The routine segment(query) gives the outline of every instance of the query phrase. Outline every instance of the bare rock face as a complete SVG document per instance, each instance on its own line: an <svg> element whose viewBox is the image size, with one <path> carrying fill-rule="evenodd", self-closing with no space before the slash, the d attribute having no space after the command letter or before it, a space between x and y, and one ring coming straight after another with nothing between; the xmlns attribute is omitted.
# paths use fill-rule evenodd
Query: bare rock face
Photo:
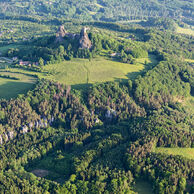
<svg viewBox="0 0 194 194"><path fill-rule="evenodd" d="M6 143L9 139L8 135L6 133L4 134L5 140Z"/></svg>
<svg viewBox="0 0 194 194"><path fill-rule="evenodd" d="M56 42L62 42L63 41L63 37L67 34L67 32L64 28L64 26L60 26L56 34Z"/></svg>
<svg viewBox="0 0 194 194"><path fill-rule="evenodd" d="M10 140L13 139L14 135L14 132L13 131L9 131L8 134L8 136Z"/></svg>
<svg viewBox="0 0 194 194"><path fill-rule="evenodd" d="M80 40L79 38L80 48L83 49L90 49L92 46L92 44L88 36L87 31L89 28L85 27L81 30L80 35Z"/></svg>
<svg viewBox="0 0 194 194"><path fill-rule="evenodd" d="M3 139L1 135L0 136L0 145L3 144Z"/></svg>
<svg viewBox="0 0 194 194"><path fill-rule="evenodd" d="M23 134L27 133L28 131L28 127L26 125L22 127L22 130Z"/></svg>

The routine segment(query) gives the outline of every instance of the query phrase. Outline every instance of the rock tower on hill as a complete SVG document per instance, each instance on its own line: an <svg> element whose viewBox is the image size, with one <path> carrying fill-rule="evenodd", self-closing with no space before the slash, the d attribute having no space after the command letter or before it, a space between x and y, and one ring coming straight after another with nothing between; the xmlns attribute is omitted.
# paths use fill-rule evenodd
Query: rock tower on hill
<svg viewBox="0 0 194 194"><path fill-rule="evenodd" d="M58 30L56 34L56 42L62 42L63 41L63 37L67 34L67 32L64 28L64 26L60 26L58 29Z"/></svg>
<svg viewBox="0 0 194 194"><path fill-rule="evenodd" d="M90 49L92 46L92 44L88 36L87 31L90 28L84 27L81 31L79 36L79 34L75 34L67 32L64 28L64 26L60 26L58 29L58 30L56 34L56 42L59 42L60 43L64 41L64 38L65 36L71 39L75 39L75 40L79 41L79 48L84 49Z"/></svg>
<svg viewBox="0 0 194 194"><path fill-rule="evenodd" d="M80 48L83 49L90 49L92 46L92 44L88 36L87 31L89 28L85 27L81 30L80 35L79 41L80 45Z"/></svg>

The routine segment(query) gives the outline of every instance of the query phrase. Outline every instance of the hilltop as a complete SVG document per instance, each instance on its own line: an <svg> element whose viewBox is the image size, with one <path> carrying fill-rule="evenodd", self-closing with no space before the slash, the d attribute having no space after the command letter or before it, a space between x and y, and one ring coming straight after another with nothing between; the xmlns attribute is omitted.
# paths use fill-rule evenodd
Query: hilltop
<svg viewBox="0 0 194 194"><path fill-rule="evenodd" d="M0 39L0 165L0 193L10 194L14 193L75 194L97 193L116 194L137 193L161 194L194 193L193 180L194 168L194 136L193 132L194 104L194 49L192 32L184 35L176 33L176 23L169 18L153 19L146 21L140 21L141 25L129 25L125 22L121 23L90 21L83 22L52 17L64 6L71 3L66 14L73 17L80 11L80 20L89 8L85 3L79 11L80 6L87 1L79 1L75 6L75 1L40 1L38 5L36 0L32 2L25 1L19 2L12 1L12 6L15 12L21 11L25 15L32 9L35 18L24 16L8 16L1 20L5 25L1 27L3 33ZM91 7L90 14L101 19L111 10L111 5L123 6L124 0L119 5L114 1L88 1L99 8L99 15ZM163 4L156 1L145 1L153 6ZM5 10L8 15L11 2L7 2L8 6L0 8ZM49 11L51 20L43 18ZM43 9L43 4L48 4L48 10ZM112 12L119 13L115 6ZM109 7L107 13L102 11ZM180 3L172 6L179 7ZM132 8L127 6L126 11ZM141 10L142 4L137 8ZM42 16L37 18L37 13ZM89 21L89 15L85 15ZM62 9L60 16L64 13ZM177 16L175 11L173 17Z"/></svg>

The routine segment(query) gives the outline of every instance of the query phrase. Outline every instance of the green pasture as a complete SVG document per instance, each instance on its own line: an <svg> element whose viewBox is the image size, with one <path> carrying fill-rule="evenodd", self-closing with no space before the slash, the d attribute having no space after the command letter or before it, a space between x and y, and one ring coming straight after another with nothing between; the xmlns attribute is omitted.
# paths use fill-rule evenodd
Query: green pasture
<svg viewBox="0 0 194 194"><path fill-rule="evenodd" d="M16 44L11 44L3 46L0 46L0 54L4 55L9 49L14 48L19 48L17 49L21 48L26 47L24 48L29 49L27 48L31 46L19 44L15 43Z"/></svg>
<svg viewBox="0 0 194 194"><path fill-rule="evenodd" d="M176 32L182 34L190 35L194 36L194 30L187 28L177 27Z"/></svg>
<svg viewBox="0 0 194 194"><path fill-rule="evenodd" d="M67 179L68 179L71 173L72 167L72 159L71 161L72 156L69 154L63 152L57 153L55 151L51 153L44 157L40 160L36 162L31 164L26 170L31 172L35 174L37 176L41 177L41 176L47 179L61 183L62 183ZM44 174L38 172L42 172L40 171L47 172ZM37 173L34 173L35 172Z"/></svg>
<svg viewBox="0 0 194 194"><path fill-rule="evenodd" d="M160 153L172 155L180 155L189 159L193 159L194 161L194 148L172 148L158 147L160 148L155 148L154 151L156 153Z"/></svg>
<svg viewBox="0 0 194 194"><path fill-rule="evenodd" d="M190 63L194 63L194 60L192 59L185 59L185 61Z"/></svg>
<svg viewBox="0 0 194 194"><path fill-rule="evenodd" d="M3 75L10 75L8 76L19 78L19 80L18 80L3 78L0 77L0 98L3 98L8 99L16 97L19 94L23 94L27 92L28 90L32 89L37 79L29 75L25 75L20 73L4 72L1 71L0 74Z"/></svg>
<svg viewBox="0 0 194 194"><path fill-rule="evenodd" d="M15 80L0 78L0 98L9 98L17 96L19 94L26 93L26 91L32 88L35 82L35 78L29 75L37 75L40 79L43 78L69 85L77 89L82 89L86 88L90 84L111 81L125 81L136 78L143 70L158 63L154 55L151 55L147 58L137 59L137 63L135 65L133 64L122 63L112 59L100 56L89 61L88 59L73 59L70 61L64 61L60 63L47 65L43 67L43 72L35 72L19 68L8 68L4 70L2 68L0 75L2 71L5 74L10 74L11 77L19 77L21 80ZM148 63L145 66L145 61ZM10 71L8 73L4 71ZM28 74L29 76L23 75Z"/></svg>
<svg viewBox="0 0 194 194"><path fill-rule="evenodd" d="M45 77L48 79L54 80L63 83L67 85L72 85L91 84L99 82L113 81L122 80L133 79L145 68L144 64L146 60L147 61L149 66L157 63L157 61L154 56L149 56L149 58L138 59L136 64L135 65L131 64L123 63L102 57L98 57L90 61L87 59L74 59L70 61L66 61L56 64L51 64L44 67L44 71L50 73Z"/></svg>

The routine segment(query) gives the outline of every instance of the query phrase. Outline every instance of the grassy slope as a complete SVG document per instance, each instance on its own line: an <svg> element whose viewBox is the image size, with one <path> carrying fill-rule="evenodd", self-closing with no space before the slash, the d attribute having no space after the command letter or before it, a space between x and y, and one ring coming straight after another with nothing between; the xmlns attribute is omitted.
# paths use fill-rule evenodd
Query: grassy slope
<svg viewBox="0 0 194 194"><path fill-rule="evenodd" d="M74 59L71 61L66 61L58 64L45 66L44 71L53 72L52 74L47 76L48 79L50 79L64 83L68 85L84 84L91 83L110 81L113 81L121 79L126 80L130 78L132 78L132 79L138 75L140 71L144 69L144 65L143 65L146 59L149 63L157 63L156 58L155 60L154 56L150 56L149 58L142 59L138 59L136 65L128 64L110 60L106 59L102 57L98 57L90 61L87 59Z"/></svg>
<svg viewBox="0 0 194 194"><path fill-rule="evenodd" d="M19 94L21 94L25 93L29 90L33 88L34 84L36 81L36 79L34 77L21 74L17 73L0 72L1 75L11 75L9 76L20 78L20 80L16 80L3 78L0 78L0 98L4 98L9 99L15 97Z"/></svg>
<svg viewBox="0 0 194 194"><path fill-rule="evenodd" d="M145 59L148 63L148 67L150 65L157 64L157 61L153 55L150 55L149 58L144 58L138 59L136 65L117 62L103 57L98 57L90 61L87 59L74 59L71 61L66 61L56 64L48 65L44 67L44 72L34 72L22 69L14 68L4 69L10 72L11 77L19 77L21 80L13 80L2 78L0 78L0 98L9 98L17 96L19 94L24 93L28 90L32 88L35 81L32 77L24 75L20 73L25 73L33 75L37 75L41 78L44 78L60 82L61 83L74 86L74 88L79 89L85 88L89 84L100 82L113 81L119 81L117 80L127 81L130 77L130 79L134 79L145 67L144 65ZM4 72L3 68L0 74L9 74ZM15 74L12 72L18 72Z"/></svg>
<svg viewBox="0 0 194 194"><path fill-rule="evenodd" d="M176 155L180 155L187 158L192 159L194 160L194 148L167 148L159 147L161 148L156 148L155 147L154 152L159 153L169 154Z"/></svg>
<svg viewBox="0 0 194 194"><path fill-rule="evenodd" d="M25 45L15 43L13 44L6 45L4 46L0 46L0 57L1 55L5 55L5 54L9 49L14 48L21 49L19 48L24 48L28 49L32 47L29 47L31 46Z"/></svg>
<svg viewBox="0 0 194 194"><path fill-rule="evenodd" d="M5 54L6 51L11 48L18 48L18 45L16 44L9 44L11 45L1 46L0 49L0 54L3 54L1 55Z"/></svg>
<svg viewBox="0 0 194 194"><path fill-rule="evenodd" d="M33 164L27 170L32 172L36 170L36 171L45 170L49 174L44 177L46 178L60 183L61 181L64 182L65 180L65 179L69 178L69 177L71 170L72 167L71 166L72 162L70 158L72 157L71 155L63 152L62 154L58 154L58 156L56 151L53 152L46 156L44 158Z"/></svg>
<svg viewBox="0 0 194 194"><path fill-rule="evenodd" d="M194 115L194 97L192 96L188 97L183 103L183 105L188 113L189 114L190 114Z"/></svg>
<svg viewBox="0 0 194 194"><path fill-rule="evenodd" d="M194 63L194 60L192 59L185 59L186 62Z"/></svg>
<svg viewBox="0 0 194 194"><path fill-rule="evenodd" d="M181 27L177 27L176 32L181 34L185 34L194 36L194 30L190 29L183 28Z"/></svg>

